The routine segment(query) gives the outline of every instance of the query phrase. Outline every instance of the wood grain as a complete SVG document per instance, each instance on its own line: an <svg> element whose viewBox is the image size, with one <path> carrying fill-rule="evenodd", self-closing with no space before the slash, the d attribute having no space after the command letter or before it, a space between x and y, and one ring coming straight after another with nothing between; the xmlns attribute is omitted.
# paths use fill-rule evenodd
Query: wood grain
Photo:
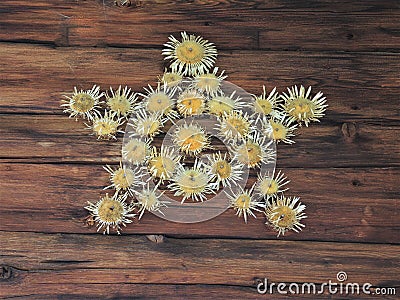
<svg viewBox="0 0 400 300"><path fill-rule="evenodd" d="M30 293L29 289L18 292L20 286L36 286L53 283L62 284L98 284L127 283L142 284L150 282L161 284L191 284L234 285L254 288L257 279L266 277L273 282L308 282L321 283L329 280L336 281L336 272L341 271L348 272L349 282L370 283L374 286L399 286L399 281L395 274L399 273L398 245L369 245L307 242L238 240L226 239L165 239L163 243L153 243L144 237L130 236L102 236L67 234L52 235L36 233L17 233L1 232L3 264L12 268L12 273L7 280L2 280L6 284L6 289L1 289L0 296L16 293ZM383 267L386 271L381 273Z"/></svg>
<svg viewBox="0 0 400 300"><path fill-rule="evenodd" d="M25 41L63 46L100 46L109 45L129 47L158 47L167 41L166 29L170 34L185 30L195 32L204 36L218 45L219 49L269 49L314 50L325 51L329 50L366 51L376 50L381 51L399 51L399 23L398 4L390 1L373 2L357 5L344 1L325 2L289 1L142 1L131 0L131 7L116 7L113 0L99 1L79 1L73 2L65 0L49 1L24 1L6 0L0 4L0 18L4 29L0 33L0 39L4 41Z"/></svg>
<svg viewBox="0 0 400 300"><path fill-rule="evenodd" d="M288 233L284 239L334 241L346 241L399 243L398 224L399 214L398 210L400 189L395 183L400 174L399 168L375 169L284 169L285 173L291 181L289 195L300 195L307 208L306 230L299 234ZM2 185L0 191L4 198L0 212L0 230L11 231L30 231L52 233L63 232L90 233L96 230L86 228L84 220L88 213L83 209L87 201L96 201L103 193L102 188L108 185L108 174L100 166L76 165L19 164L3 163L0 167L0 181ZM124 234L138 233L143 234L159 234L207 237L222 237L275 239L276 233L264 225L264 216L258 212L258 219L252 219L246 224L233 213L232 209L209 221L188 225L168 222L148 213L138 224L132 224L124 230ZM26 205L29 198L33 206ZM24 216L30 217L23 222Z"/></svg>
<svg viewBox="0 0 400 300"><path fill-rule="evenodd" d="M263 56L254 51L230 51L221 53L216 65L227 71L228 80L251 93L260 94L264 83L271 90L275 85L281 93L287 87L297 84L312 85L316 91L322 90L326 95L330 106L325 120L346 121L351 122L355 119L372 119L384 122L395 120L400 121L400 109L398 103L400 56L396 54L332 54L281 52L263 52ZM143 91L142 87L148 84L155 84L157 76L163 72L161 50L75 48L71 49L55 49L26 45L2 44L0 51L2 62L0 69L2 75L0 101L0 112L61 113L59 105L63 94L68 93L76 86L80 88L91 88L93 84L98 84L106 90L109 86L128 85L136 91Z"/></svg>
<svg viewBox="0 0 400 300"><path fill-rule="evenodd" d="M341 167L364 166L400 166L400 150L398 146L400 127L397 122L361 121L338 123L323 120L321 124L299 129L295 138L296 144L292 145L278 144L278 162L281 167ZM122 136L116 141L99 141L94 136L90 136L90 132L82 122L76 122L66 116L31 115L0 115L0 157L9 160L15 158L31 161L52 162L116 162L120 160L120 153L122 145ZM161 144L163 135L160 135L154 143L155 146ZM292 155L294 150L297 155Z"/></svg>
<svg viewBox="0 0 400 300"><path fill-rule="evenodd" d="M113 0L78 0L30 1L2 0L0 7L0 298L40 299L260 299L315 298L315 295L257 295L257 281L266 276L270 282L314 282L319 287L330 279L335 282L338 271L348 272L348 282L371 282L373 293L380 287L394 287L399 294L399 250L400 108L399 103L400 79L400 3L388 0L372 1L210 0L130 0L130 6L116 6ZM108 175L101 167L106 163L116 165L120 157L121 136L117 142L98 141L85 130L83 124L67 118L60 108L61 95L70 92L74 86L85 89L99 83L103 89L126 85L139 92L147 84L154 84L166 65L161 54L162 45L170 34L178 35L182 30L202 35L216 44L219 51L217 66L226 71L229 80L251 93L260 94L263 83L270 89L275 86L281 92L291 85L312 85L315 92L322 90L327 96L329 107L321 124L299 129L294 145L278 145L278 169L282 169L291 181L287 195L298 195L307 206L306 228L299 234L290 232L279 238L265 223L264 216L260 213L246 224L230 210L209 221L190 225L167 222L151 214L145 214L142 220L129 225L120 236L103 236L85 222L87 201L95 201L106 192L101 189L108 184ZM319 299L361 299L366 295L333 295L326 292ZM371 299L398 299L394 296L369 295Z"/></svg>

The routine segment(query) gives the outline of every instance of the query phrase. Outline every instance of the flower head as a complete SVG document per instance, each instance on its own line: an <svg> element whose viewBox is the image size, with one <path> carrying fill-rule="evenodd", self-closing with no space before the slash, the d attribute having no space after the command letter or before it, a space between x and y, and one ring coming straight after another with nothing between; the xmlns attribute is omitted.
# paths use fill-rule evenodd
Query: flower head
<svg viewBox="0 0 400 300"><path fill-rule="evenodd" d="M159 113L147 113L144 109L139 109L131 118L128 124L132 127L133 131L130 136L134 136L145 137L151 138L160 133L165 123L166 119L162 118Z"/></svg>
<svg viewBox="0 0 400 300"><path fill-rule="evenodd" d="M175 171L180 165L181 156L174 152L174 148L170 147L164 147L162 144L159 152L156 147L153 147L151 155L148 162L148 169L151 174L153 178L159 179L161 183L165 180L170 180L172 177Z"/></svg>
<svg viewBox="0 0 400 300"><path fill-rule="evenodd" d="M223 187L227 186L231 186L231 184L236 185L242 178L243 170L243 165L238 163L235 159L228 160L227 156L227 152L223 155L219 152L207 156L209 162L204 166L207 168L208 172L212 174L212 180L217 182L218 184L221 183Z"/></svg>
<svg viewBox="0 0 400 300"><path fill-rule="evenodd" d="M208 111L212 114L217 116L221 116L225 113L229 113L235 110L239 110L245 107L245 103L240 101L242 99L239 97L235 97L236 91L234 91L230 96L226 96L225 94L221 92L214 96L210 98L207 104Z"/></svg>
<svg viewBox="0 0 400 300"><path fill-rule="evenodd" d="M290 138L295 136L294 131L297 127L297 124L293 124L291 120L283 115L280 117L272 118L268 121L264 119L263 123L264 125L264 131L267 136L277 142L281 141L288 144L296 143Z"/></svg>
<svg viewBox="0 0 400 300"><path fill-rule="evenodd" d="M204 110L205 108L205 104L206 100L202 94L193 89L189 89L184 91L179 95L177 102L177 108L180 114L184 117L201 114Z"/></svg>
<svg viewBox="0 0 400 300"><path fill-rule="evenodd" d="M119 235L120 234L121 226L125 226L133 221L130 219L136 217L132 212L134 208L126 204L126 195L120 195L119 197L117 193L112 197L109 197L107 194L95 203L88 202L88 206L84 207L90 212L90 214L94 219L97 224L97 231L103 230L103 233L109 234L110 228L115 229Z"/></svg>
<svg viewBox="0 0 400 300"><path fill-rule="evenodd" d="M171 120L176 119L178 116L177 112L174 110L175 102L174 95L176 91L174 87L170 89L166 83L162 84L158 83L156 90L152 86L148 85L148 88L144 88L147 94L139 94L144 97L144 101L138 107L143 108L152 115L152 113L159 114Z"/></svg>
<svg viewBox="0 0 400 300"><path fill-rule="evenodd" d="M171 59L172 61L171 68L176 70L184 75L192 76L198 73L203 73L208 71L213 65L217 56L217 51L214 45L201 37L193 35L189 35L185 32L181 32L182 41L177 40L174 36L170 35L168 43L164 44L165 47L161 54L166 55L165 59Z"/></svg>
<svg viewBox="0 0 400 300"><path fill-rule="evenodd" d="M70 117L82 117L92 121L96 114L100 114L98 110L100 107L101 102L98 100L105 94L100 92L100 87L95 85L94 85L91 90L80 90L79 92L75 86L72 95L63 95L68 100L62 100L63 104L60 106L64 108L64 112L70 114Z"/></svg>
<svg viewBox="0 0 400 300"><path fill-rule="evenodd" d="M283 172L279 171L274 178L272 175L271 177L269 173L264 176L262 174L258 174L258 180L256 185L256 189L259 194L268 199L272 197L276 197L278 194L288 190L288 188L283 187L286 185L290 182L285 176Z"/></svg>
<svg viewBox="0 0 400 300"><path fill-rule="evenodd" d="M252 128L252 120L248 118L247 113L243 113L243 111L232 111L229 113L225 113L218 119L220 124L217 124L220 136L226 141L230 141L235 140L242 138L246 138L246 137Z"/></svg>
<svg viewBox="0 0 400 300"><path fill-rule="evenodd" d="M116 134L125 132L119 129L118 128L124 123L124 119L122 117L118 117L116 113L111 111L105 111L103 116L99 115L95 116L91 124L86 124L87 128L92 130L93 134L97 136L98 139L105 139L107 140L112 139L116 139Z"/></svg>
<svg viewBox="0 0 400 300"><path fill-rule="evenodd" d="M196 124L188 124L185 122L184 124L177 127L174 133L174 143L179 146L180 150L185 153L191 155L197 155L205 149L210 148L210 138L202 127Z"/></svg>
<svg viewBox="0 0 400 300"><path fill-rule="evenodd" d="M245 190L240 187L239 191L235 193L232 191L229 193L225 192L227 196L230 201L230 207L234 208L237 216L241 217L242 215L247 224L247 216L250 215L256 218L254 211L262 212L259 208L263 208L266 206L261 202L256 201L253 196L254 184L249 190Z"/></svg>
<svg viewBox="0 0 400 300"><path fill-rule="evenodd" d="M278 233L278 238L280 234L284 235L287 230L293 230L298 233L305 225L299 222L303 219L307 217L304 212L306 206L300 203L298 197L287 197L281 196L276 199L271 199L273 200L267 204L266 211L267 223L265 224L270 224Z"/></svg>
<svg viewBox="0 0 400 300"><path fill-rule="evenodd" d="M183 196L182 203L187 199L190 198L195 201L202 201L206 200L206 194L215 193L215 191L218 187L215 183L211 183L212 179L211 175L207 171L203 164L196 159L193 167L189 168L185 168L182 166L179 167L176 173L172 179L172 183L168 187L171 191L175 191L175 196Z"/></svg>
<svg viewBox="0 0 400 300"><path fill-rule="evenodd" d="M144 188L140 191L135 191L135 193L136 203L133 205L139 208L138 212L139 216L138 219L140 220L146 210L149 211L157 211L163 214L161 210L162 207L167 207L166 203L170 203L169 202L160 200L160 198L164 192L158 193L157 194L158 186L157 184L154 188L155 189L150 189L149 184L147 184L147 188Z"/></svg>
<svg viewBox="0 0 400 300"><path fill-rule="evenodd" d="M266 143L266 136L260 136L259 132L254 131L248 135L244 142L238 145L234 145L233 148L234 153L236 153L237 160L241 163L248 166L250 168L260 167L262 163L268 163L273 160L276 154L275 150L269 149L270 143Z"/></svg>
<svg viewBox="0 0 400 300"><path fill-rule="evenodd" d="M175 70L170 71L165 70L163 75L159 79L159 81L163 84L167 84L169 88L170 87L175 87L179 85L182 81L183 79L183 75L179 72Z"/></svg>
<svg viewBox="0 0 400 300"><path fill-rule="evenodd" d="M134 111L134 104L137 99L135 93L131 93L131 89L126 86L122 89L120 85L115 92L110 86L110 95L106 94L106 100L107 104L111 111L115 112L118 116L122 116L126 117Z"/></svg>
<svg viewBox="0 0 400 300"><path fill-rule="evenodd" d="M311 88L310 86L306 91L302 85L299 90L295 85L294 87L288 89L288 94L284 93L282 97L285 101L282 106L286 113L288 114L291 121L296 121L301 124L304 123L307 127L311 121L319 122L319 118L323 117L325 110L329 106L325 104L327 99L324 97L322 92L318 92L314 97L310 98Z"/></svg>
<svg viewBox="0 0 400 300"><path fill-rule="evenodd" d="M117 169L114 169L108 165L103 167L110 175L111 184L104 189L112 188L116 190L116 192L122 191L130 193L132 187L139 186L143 184L142 180L143 174L141 171L141 168L135 167L137 168L130 168L122 165L121 161Z"/></svg>
<svg viewBox="0 0 400 300"><path fill-rule="evenodd" d="M220 87L223 80L227 78L227 77L224 73L224 69L218 76L217 71L218 73L218 67L215 67L213 71L212 72L204 73L197 74L194 78L191 87L195 88L201 92L205 92L206 94L214 96L215 95L220 91L221 91Z"/></svg>
<svg viewBox="0 0 400 300"><path fill-rule="evenodd" d="M263 84L263 92L260 96L252 95L254 101L252 105L253 114L256 118L256 123L263 120L264 117L273 117L278 116L282 113L277 110L279 102L278 94L275 87L267 96L266 88Z"/></svg>
<svg viewBox="0 0 400 300"><path fill-rule="evenodd" d="M144 141L140 139L136 138L130 138L128 142L123 145L122 150L122 155L123 159L129 162L134 165L144 165L147 161L149 158L151 153L150 144L150 140L146 140Z"/></svg>

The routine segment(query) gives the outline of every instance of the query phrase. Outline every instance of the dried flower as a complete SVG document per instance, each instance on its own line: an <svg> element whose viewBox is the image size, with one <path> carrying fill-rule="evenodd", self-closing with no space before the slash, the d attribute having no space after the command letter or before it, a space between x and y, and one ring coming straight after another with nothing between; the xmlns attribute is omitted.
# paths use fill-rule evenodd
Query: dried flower
<svg viewBox="0 0 400 300"><path fill-rule="evenodd" d="M240 187L239 191L235 194L232 190L230 194L226 192L225 193L230 201L230 207L234 208L238 217L242 216L247 224L247 216L250 215L256 218L254 211L262 212L259 208L263 208L266 206L262 202L256 201L253 196L254 184L249 190L245 190Z"/></svg>
<svg viewBox="0 0 400 300"><path fill-rule="evenodd" d="M290 182L285 176L281 169L275 177L271 176L268 172L266 175L258 174L258 179L256 187L257 192L264 197L268 199L272 197L276 197L278 194L288 190L288 188L284 188L284 186L288 184Z"/></svg>
<svg viewBox="0 0 400 300"><path fill-rule="evenodd" d="M74 87L74 91L71 96L63 95L68 100L62 100L63 104L61 104L61 107L65 107L64 112L70 114L70 117L75 117L77 121L78 116L91 120L94 118L96 114L100 114L98 110L100 107L101 102L99 100L104 94L99 92L101 87L94 85L91 90L82 90L78 91L76 87Z"/></svg>
<svg viewBox="0 0 400 300"><path fill-rule="evenodd" d="M134 165L144 165L147 161L149 158L151 153L150 144L150 140L146 140L144 141L140 139L136 138L131 138L128 142L123 145L122 150L122 155L123 159L133 164Z"/></svg>
<svg viewBox="0 0 400 300"><path fill-rule="evenodd" d="M296 143L290 138L295 136L293 131L297 128L297 124L293 124L291 119L289 119L283 115L280 117L272 118L268 121L264 119L263 123L264 125L264 133L270 138L277 142L281 141L288 144Z"/></svg>
<svg viewBox="0 0 400 300"><path fill-rule="evenodd" d="M267 95L266 87L263 84L263 92L260 96L252 95L254 100L252 105L252 109L254 112L253 116L255 117L255 123L262 121L266 117L276 117L281 115L281 112L277 111L279 102L278 94L276 91L276 87Z"/></svg>
<svg viewBox="0 0 400 300"><path fill-rule="evenodd" d="M182 166L179 167L176 173L172 179L172 183L168 187L170 190L175 192L174 196L183 196L182 203L187 199L190 198L195 201L202 201L206 200L206 194L215 194L215 190L219 187L214 183L212 183L212 177L207 171L205 167L201 162L196 159L193 167L189 168L185 168Z"/></svg>
<svg viewBox="0 0 400 300"><path fill-rule="evenodd" d="M135 93L132 93L130 88L126 86L122 89L120 85L115 92L110 86L110 91L111 95L106 94L106 100L107 104L111 111L116 112L118 116L122 116L126 117L134 111L134 104L137 99Z"/></svg>
<svg viewBox="0 0 400 300"><path fill-rule="evenodd" d="M205 165L208 171L208 172L212 174L212 180L218 183L222 183L223 188L224 187L233 185L237 185L240 180L242 180L243 169L243 165L238 163L235 159L228 160L227 153L221 154L221 152L211 154L207 156L209 164Z"/></svg>
<svg viewBox="0 0 400 300"><path fill-rule="evenodd" d="M221 91L220 86L222 81L228 77L224 74L224 70L218 75L217 76L218 68L219 67L215 67L213 71L214 72L205 73L201 73L196 75L193 80L191 87L194 88L198 89L200 92L204 92L212 96L216 95L217 93Z"/></svg>
<svg viewBox="0 0 400 300"><path fill-rule="evenodd" d="M233 111L234 110L239 110L246 106L244 102L240 102L241 98L235 96L236 92L235 90L230 96L226 96L225 94L221 92L209 99L207 106L209 113L210 113L217 116L221 116L225 113L229 113Z"/></svg>
<svg viewBox="0 0 400 300"><path fill-rule="evenodd" d="M196 124L188 124L185 122L184 124L177 127L174 133L174 143L179 146L181 151L187 154L192 155L197 155L205 149L210 148L210 138L202 127Z"/></svg>
<svg viewBox="0 0 400 300"><path fill-rule="evenodd" d="M246 138L248 134L252 128L252 120L248 118L247 113L243 113L243 111L232 111L229 113L225 113L218 119L219 123L217 125L217 129L219 133L223 140L228 141L236 140Z"/></svg>
<svg viewBox="0 0 400 300"><path fill-rule="evenodd" d="M310 97L311 87L307 88L307 93L302 85L299 90L295 85L294 87L288 89L288 94L284 93L282 97L285 102L282 107L286 112L288 114L291 121L296 121L301 124L304 123L308 128L309 122L314 121L319 122L319 118L323 117L325 110L329 106L325 104L327 99L324 97L322 92L318 92L313 98Z"/></svg>
<svg viewBox="0 0 400 300"><path fill-rule="evenodd" d="M161 183L165 180L170 180L172 177L175 171L180 165L181 156L174 153L174 148L170 147L164 147L162 144L159 153L156 147L153 147L150 159L149 158L148 169L154 179L159 179Z"/></svg>
<svg viewBox="0 0 400 300"><path fill-rule="evenodd" d="M105 111L103 116L97 115L93 118L92 124L86 124L88 129L92 130L93 134L97 136L98 139L103 139L107 140L112 139L116 139L116 134L125 132L119 129L118 129L124 122L123 118L117 116L117 113L110 111Z"/></svg>
<svg viewBox="0 0 400 300"><path fill-rule="evenodd" d="M167 84L158 83L156 90L148 84L148 88L144 88L147 94L139 94L144 97L144 101L139 106L139 108L144 108L147 112L152 113L160 114L161 116L165 116L167 119L172 120L178 118L178 113L174 110L175 102L174 95L176 91L176 88L169 88Z"/></svg>
<svg viewBox="0 0 400 300"><path fill-rule="evenodd" d="M117 193L111 198L107 194L95 203L88 202L89 205L85 207L90 213L94 220L97 224L97 231L103 230L103 234L108 233L109 235L110 227L115 230L120 234L121 226L125 226L133 221L129 218L134 218L135 214L132 213L133 209L134 208L126 204L126 195L120 195L119 197Z"/></svg>
<svg viewBox="0 0 400 300"><path fill-rule="evenodd" d="M175 87L182 83L183 77L183 75L179 72L175 70L173 70L170 72L169 72L166 70L165 69L163 76L158 80L163 84L167 84L169 88L170 87Z"/></svg>
<svg viewBox="0 0 400 300"><path fill-rule="evenodd" d="M203 73L208 71L213 65L217 56L217 51L214 45L201 37L193 35L189 35L185 32L181 32L182 41L178 41L175 37L171 35L168 42L164 45L165 47L161 54L166 55L165 59L171 59L172 61L171 68L176 70L184 75L192 76L198 73Z"/></svg>
<svg viewBox="0 0 400 300"><path fill-rule="evenodd" d="M286 197L282 196L276 199L271 199L273 200L267 204L266 211L267 223L265 224L270 224L274 230L278 231L278 238L280 234L284 235L286 231L291 230L298 232L302 230L306 226L300 223L301 220L307 217L304 212L306 206L300 203L298 197Z"/></svg>
<svg viewBox="0 0 400 300"><path fill-rule="evenodd" d="M132 132L129 137L137 136L151 138L160 133L166 121L167 120L161 117L160 113L147 113L144 109L139 109L129 121L128 125L132 127Z"/></svg>
<svg viewBox="0 0 400 300"><path fill-rule="evenodd" d="M188 89L181 93L177 101L177 108L179 113L184 117L201 114L204 110L205 108L205 104L206 100L202 94L193 89Z"/></svg>
<svg viewBox="0 0 400 300"><path fill-rule="evenodd" d="M114 188L116 192L123 191L126 193L131 193L131 188L138 186L143 185L142 176L143 178L143 173L139 167L134 168L130 168L122 165L121 161L117 169L114 169L108 165L103 167L110 175L111 184L103 189Z"/></svg>
<svg viewBox="0 0 400 300"><path fill-rule="evenodd" d="M158 187L158 185L155 186L154 189L150 189L149 183L148 182L147 187L148 188L143 188L141 192L135 191L135 193L136 203L133 205L139 208L138 212L139 216L138 219L140 220L142 217L145 211L146 210L151 212L154 211L160 212L162 215L163 213L161 210L162 207L167 207L166 203L170 203L168 201L164 201L160 200L160 198L163 194L165 192L157 193Z"/></svg>
<svg viewBox="0 0 400 300"><path fill-rule="evenodd" d="M275 158L276 154L274 150L268 148L270 144L266 143L266 136L260 136L259 132L252 132L243 143L233 146L233 150L237 157L237 160L241 163L248 166L249 168L260 167L262 163L267 163L271 161Z"/></svg>

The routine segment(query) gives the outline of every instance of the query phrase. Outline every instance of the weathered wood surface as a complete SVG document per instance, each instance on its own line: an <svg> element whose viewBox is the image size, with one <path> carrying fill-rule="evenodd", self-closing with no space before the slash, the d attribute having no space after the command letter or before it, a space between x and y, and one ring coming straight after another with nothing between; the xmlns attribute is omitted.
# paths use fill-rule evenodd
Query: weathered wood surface
<svg viewBox="0 0 400 300"><path fill-rule="evenodd" d="M189 1L163 1L131 0L132 5L128 7L116 7L113 0L83 1L69 1L65 0L49 1L23 1L7 0L0 3L0 24L5 29L0 32L0 39L4 41L25 41L62 46L103 46L107 45L135 47L160 47L167 39L166 32L173 33L189 29L203 35L218 45L220 49L268 49L311 50L392 51L398 50L400 41L398 25L400 21L399 3L386 1L356 4L346 1L330 1L325 3L316 1Z"/></svg>
<svg viewBox="0 0 400 300"><path fill-rule="evenodd" d="M286 87L298 84L311 85L325 93L330 106L325 120L350 121L357 119L375 119L383 122L400 119L399 97L398 88L400 84L399 74L400 64L400 54L382 53L367 54L343 53L271 52L243 51L222 51L217 61L219 67L226 70L229 80L251 93L260 94L264 83L271 90L275 85L281 93ZM121 85L129 85L133 90L143 92L143 86L156 83L157 76L163 73L161 50L134 49L62 48L53 49L49 47L13 44L4 43L0 48L0 56L3 60L0 65L1 81L0 112L62 113L59 106L62 94L69 93L75 85L79 88L91 88L93 84L99 84L104 89Z"/></svg>
<svg viewBox="0 0 400 300"><path fill-rule="evenodd" d="M400 189L395 183L400 174L399 168L335 169L292 169L284 168L285 172L291 181L289 195L300 195L307 207L308 218L304 222L307 227L301 234L286 233L285 239L299 239L329 241L349 241L391 243L400 243L398 234L399 227L398 197ZM96 228L88 229L83 221L88 214L83 208L87 201L95 201L106 192L101 189L109 184L108 174L99 165L59 165L2 163L0 167L1 192L3 199L0 214L0 230L9 231L28 231L52 233L65 232L94 233ZM241 218L235 216L233 210L229 210L210 221L189 225L168 222L150 214L146 214L139 223L131 225L124 229L124 233L183 235L208 237L275 238L276 233L264 225L265 219L261 213L257 213L258 219L251 218L246 225ZM28 205L27 199L33 199L34 205ZM24 223L23 216L30 216Z"/></svg>
<svg viewBox="0 0 400 300"><path fill-rule="evenodd" d="M255 288L258 279L267 277L272 282L286 282L289 273L293 282L313 282L319 284L330 281L337 282L336 277L338 270L346 272L350 282L369 283L373 286L399 286L399 279L394 275L399 273L398 253L400 245L371 245L307 242L236 240L228 239L224 240L212 239L204 240L167 238L161 243L152 243L144 237L124 236L102 236L67 234L15 233L1 232L3 271L7 276L0 285L0 296L51 295L62 293L92 295L98 292L105 293L102 289L93 291L79 290L80 286L101 284L108 286L123 282L129 284L139 284L139 293L144 293L142 284L150 283L175 285L180 284L199 284L210 285L211 294L218 292L218 285L227 286L236 286L239 295L243 294L250 299L258 296ZM187 293L178 289L175 294ZM118 290L111 288L111 292L118 294ZM227 298L225 293L216 298ZM65 286L70 286L71 290L67 292ZM44 284L47 289L40 289ZM137 295L135 290L129 292ZM127 293L126 288L121 293Z"/></svg>
<svg viewBox="0 0 400 300"><path fill-rule="evenodd" d="M296 144L292 145L278 144L279 167L342 167L365 166L400 166L400 150L398 146L400 133L400 123L393 121L377 121L379 120L346 122L323 120L321 124L314 124L309 127L300 128L295 138ZM121 159L122 135L120 135L118 141L100 141L95 138L81 121L76 122L66 116L30 115L12 114L8 115L0 115L0 157L9 161L15 158L31 161L54 162L117 162ZM162 135L155 141L154 145L159 145L162 141Z"/></svg>
<svg viewBox="0 0 400 300"><path fill-rule="evenodd" d="M201 1L131 0L130 7L117 7L112 0L71 1L67 0L43 1L0 0L0 298L45 299L123 299L133 298L202 299L264 299L270 296L258 295L255 287L259 278L267 277L272 282L313 282L319 285L335 278L339 271L346 271L350 282L370 282L374 287L395 287L400 294L399 269L400 131L400 28L400 4L396 1L267 1L251 0ZM101 167L106 163L116 165L120 157L121 136L117 142L98 141L85 130L83 123L68 119L59 107L61 96L75 87L89 88L96 83L104 88L128 85L138 92L149 83L154 84L166 65L160 51L170 34L183 30L200 34L216 44L220 51L216 66L226 70L230 81L253 93L260 94L262 84L282 90L294 84L310 85L326 94L329 106L323 122L299 130L294 145L278 145L278 166L291 179L289 195L298 195L307 206L306 228L300 234L288 233L279 238L264 223L264 216L259 214L246 225L230 210L207 222L188 225L166 222L149 213L123 230L122 236L95 234L96 229L85 224L86 212L83 208L87 201L95 201L106 192L101 189L108 184L108 175ZM366 295L333 295L326 293L317 297L359 299ZM314 299L316 295L295 295L296 299ZM273 294L272 299L288 299L285 295Z"/></svg>

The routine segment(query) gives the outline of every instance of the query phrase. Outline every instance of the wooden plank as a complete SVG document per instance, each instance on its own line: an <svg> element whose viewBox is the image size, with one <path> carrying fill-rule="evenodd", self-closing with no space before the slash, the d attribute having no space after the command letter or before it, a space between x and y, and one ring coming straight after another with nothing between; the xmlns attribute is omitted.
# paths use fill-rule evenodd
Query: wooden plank
<svg viewBox="0 0 400 300"><path fill-rule="evenodd" d="M0 18L3 29L0 33L0 39L4 41L28 41L66 46L76 45L93 46L115 45L129 47L158 47L164 43L169 34L185 30L194 31L205 36L223 49L269 49L280 50L285 49L359 51L395 51L399 49L398 24L400 20L398 3L394 1L380 1L362 3L358 5L344 1L327 2L285 1L182 1L131 1L131 7L116 7L113 0L99 1L23 1L7 0L0 3Z"/></svg>
<svg viewBox="0 0 400 300"><path fill-rule="evenodd" d="M284 168L285 173L291 181L287 195L299 195L307 206L307 218L304 222L307 226L304 231L298 234L288 232L283 239L296 240L346 241L399 243L399 214L398 210L400 189L397 184L400 174L399 168L379 169L296 169ZM106 192L101 189L108 184L108 174L99 165L63 165L2 163L0 167L0 175L2 202L0 213L0 230L11 231L30 231L52 233L62 232L67 233L94 233L96 228L87 229L84 220L88 212L83 209L87 201L95 201ZM132 224L123 230L124 234L163 234L170 235L208 237L213 236L222 237L275 239L276 233L264 225L264 215L257 213L258 219L251 218L246 226L243 220L235 216L233 210L229 210L219 216L206 222L185 225L166 221L147 213L138 224Z"/></svg>
<svg viewBox="0 0 400 300"><path fill-rule="evenodd" d="M325 119L349 121L368 118L376 120L399 120L400 112L398 100L400 55L362 54L323 54L276 52L233 51L231 52L222 52L217 62L218 66L226 70L230 81L253 93L260 94L262 84L266 84L269 89L276 86L280 92L295 84L313 85L316 90L322 90L326 95L330 106ZM81 88L89 88L96 83L106 89L110 86L128 85L136 91L143 91L142 87L155 83L157 76L163 72L163 63L160 50L108 49L87 49L83 48L59 49L26 45L2 44L0 52L3 61L0 65L1 79L0 112L14 112L61 113L60 104L61 95L71 91L75 85Z"/></svg>
<svg viewBox="0 0 400 300"><path fill-rule="evenodd" d="M398 146L398 141L400 128L396 122L357 122L344 123L328 122L324 120L321 124L300 128L297 132L294 145L278 144L278 160L280 165L284 167L342 167L365 166L400 166L400 150ZM122 145L122 135L119 136L118 141L100 141L93 137L82 122L70 119L66 116L30 115L12 115L0 115L0 157L9 161L15 158L27 161L56 162L116 162L121 158L120 153ZM163 135L159 135L153 145L161 145Z"/></svg>
<svg viewBox="0 0 400 300"><path fill-rule="evenodd" d="M394 275L399 273L398 245L349 244L309 242L265 241L226 239L165 239L163 243L153 243L144 237L130 236L106 236L102 237L89 235L0 232L2 243L2 254L0 262L3 266L12 267L10 276L1 282L0 296L29 294L38 292L38 288L44 284L50 289L54 283L57 289L60 285L119 284L123 283L134 284L192 284L233 285L246 287L256 295L255 287L257 280L266 277L270 282L292 282L297 283L310 282L321 284L330 280L337 283L336 274L341 271L346 272L348 276L348 282L369 283L373 286L392 287L399 287L399 279Z"/></svg>

